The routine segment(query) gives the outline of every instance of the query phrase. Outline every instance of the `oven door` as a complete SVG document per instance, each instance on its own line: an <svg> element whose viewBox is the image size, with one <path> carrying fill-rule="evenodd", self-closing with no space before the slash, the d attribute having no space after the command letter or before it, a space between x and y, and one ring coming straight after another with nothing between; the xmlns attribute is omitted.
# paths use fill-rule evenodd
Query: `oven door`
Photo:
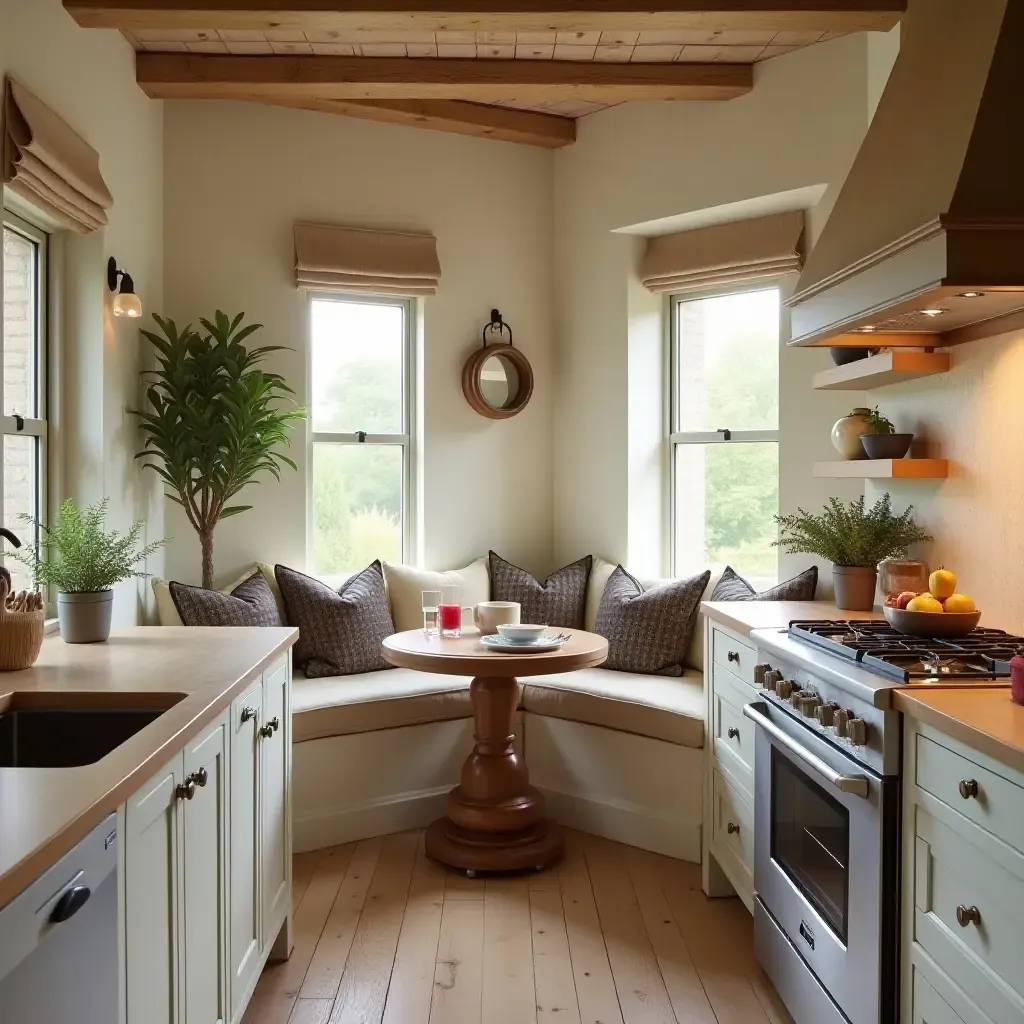
<svg viewBox="0 0 1024 1024"><path fill-rule="evenodd" d="M748 705L743 712L757 724L755 768L755 888L760 901L829 996L852 1024L876 1024L889 1017L888 966L885 961L895 956L895 883L898 872L897 850L888 840L897 838L892 801L899 798L895 780L884 780L798 721L765 700ZM892 836L886 835L886 820L890 821Z"/></svg>

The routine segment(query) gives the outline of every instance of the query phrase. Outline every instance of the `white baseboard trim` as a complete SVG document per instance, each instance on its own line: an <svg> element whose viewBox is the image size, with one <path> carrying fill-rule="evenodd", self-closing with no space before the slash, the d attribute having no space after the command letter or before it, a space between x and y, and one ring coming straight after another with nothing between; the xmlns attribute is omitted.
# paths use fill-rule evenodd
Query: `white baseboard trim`
<svg viewBox="0 0 1024 1024"><path fill-rule="evenodd" d="M452 786L446 785L433 789L410 792L358 805L335 809L293 820L294 852L304 852L414 828L424 827L444 813L445 799Z"/></svg>
<svg viewBox="0 0 1024 1024"><path fill-rule="evenodd" d="M539 786L545 796L549 815L563 825L625 844L694 863L701 863L701 826L699 822L689 823L656 815L650 809L617 801L600 801Z"/></svg>

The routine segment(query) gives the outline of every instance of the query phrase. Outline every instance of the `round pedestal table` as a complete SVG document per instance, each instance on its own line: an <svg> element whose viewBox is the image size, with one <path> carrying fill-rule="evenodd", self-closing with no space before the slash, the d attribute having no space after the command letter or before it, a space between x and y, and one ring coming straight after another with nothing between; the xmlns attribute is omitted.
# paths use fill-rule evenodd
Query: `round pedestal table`
<svg viewBox="0 0 1024 1024"><path fill-rule="evenodd" d="M608 648L605 638L580 630L568 630L571 639L555 651L531 653L490 651L481 645L479 632L473 628L457 639L426 635L420 630L397 633L383 640L383 657L391 664L424 672L472 676L470 695L475 725L475 748L463 765L460 783L447 796L446 815L429 826L425 840L427 854L441 863L470 873L541 869L559 858L565 845L560 828L545 818L544 796L530 785L527 766L515 750L515 715L519 694L518 676L550 675L596 666L606 660Z"/></svg>

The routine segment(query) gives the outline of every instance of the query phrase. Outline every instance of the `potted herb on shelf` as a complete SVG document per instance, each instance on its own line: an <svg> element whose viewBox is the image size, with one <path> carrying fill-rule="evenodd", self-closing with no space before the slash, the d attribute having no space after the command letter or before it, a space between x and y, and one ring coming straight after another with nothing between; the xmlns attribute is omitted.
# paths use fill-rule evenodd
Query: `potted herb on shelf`
<svg viewBox="0 0 1024 1024"><path fill-rule="evenodd" d="M32 572L36 586L54 588L57 592L57 608L61 636L67 643L86 643L104 641L109 638L114 585L120 581L149 575L135 568L164 543L161 539L140 549L138 544L143 525L143 520L135 521L127 534L103 530L109 499L105 498L100 502L80 510L70 498L61 504L56 521L50 526L28 515L22 515L21 519L37 528L41 540L40 551L8 552L9 556L25 564Z"/></svg>
<svg viewBox="0 0 1024 1024"><path fill-rule="evenodd" d="M895 424L876 408L866 416L868 432L860 435L860 441L869 459L899 459L904 457L909 450L914 436L912 433L896 433Z"/></svg>
<svg viewBox="0 0 1024 1024"><path fill-rule="evenodd" d="M885 558L905 557L913 544L933 539L912 521L913 505L899 516L892 514L890 494L886 493L868 510L863 496L847 505L832 497L819 516L798 509L795 515L774 517L780 528L780 539L774 543L788 553L808 553L832 562L836 605L843 610L869 611L873 608L878 564Z"/></svg>

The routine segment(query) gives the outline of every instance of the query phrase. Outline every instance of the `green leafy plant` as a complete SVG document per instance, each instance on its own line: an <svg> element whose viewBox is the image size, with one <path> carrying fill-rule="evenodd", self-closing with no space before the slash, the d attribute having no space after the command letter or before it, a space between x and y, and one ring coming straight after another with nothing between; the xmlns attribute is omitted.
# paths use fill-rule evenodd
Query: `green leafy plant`
<svg viewBox="0 0 1024 1024"><path fill-rule="evenodd" d="M892 514L890 494L886 493L868 510L863 496L847 505L832 497L820 515L813 515L799 508L796 515L774 517L780 528L780 539L774 543L788 553L810 553L843 567L875 567L884 558L905 556L912 544L932 540L930 536L912 521L913 505L899 516Z"/></svg>
<svg viewBox="0 0 1024 1024"><path fill-rule="evenodd" d="M41 537L40 550L9 551L5 554L25 564L31 570L36 586L56 588L61 594L105 591L120 581L150 575L136 567L166 542L159 540L140 549L138 544L145 521L136 521L125 535L103 529L110 499L105 498L100 502L80 510L70 498L62 503L55 522L50 526L26 514L20 516L21 520L34 526Z"/></svg>
<svg viewBox="0 0 1024 1024"><path fill-rule="evenodd" d="M873 410L871 410L866 418L868 423L870 433L878 435L891 435L896 433L895 426L884 414L881 414L876 406Z"/></svg>
<svg viewBox="0 0 1024 1024"><path fill-rule="evenodd" d="M179 330L173 320L154 317L161 333L141 331L156 350L159 369L143 372L150 409L133 412L140 417L145 440L144 450L135 456L164 480L169 498L181 506L201 542L203 587L213 586L213 534L219 520L250 510L251 505L229 503L241 490L265 472L280 480L281 465L297 467L279 448L290 444L289 427L306 416L287 397L293 393L281 375L264 371L258 366L270 352L282 350L282 346L245 347L244 340L263 326L257 323L242 327L243 312L231 319L218 309L213 320L199 319L205 335L187 325Z"/></svg>

